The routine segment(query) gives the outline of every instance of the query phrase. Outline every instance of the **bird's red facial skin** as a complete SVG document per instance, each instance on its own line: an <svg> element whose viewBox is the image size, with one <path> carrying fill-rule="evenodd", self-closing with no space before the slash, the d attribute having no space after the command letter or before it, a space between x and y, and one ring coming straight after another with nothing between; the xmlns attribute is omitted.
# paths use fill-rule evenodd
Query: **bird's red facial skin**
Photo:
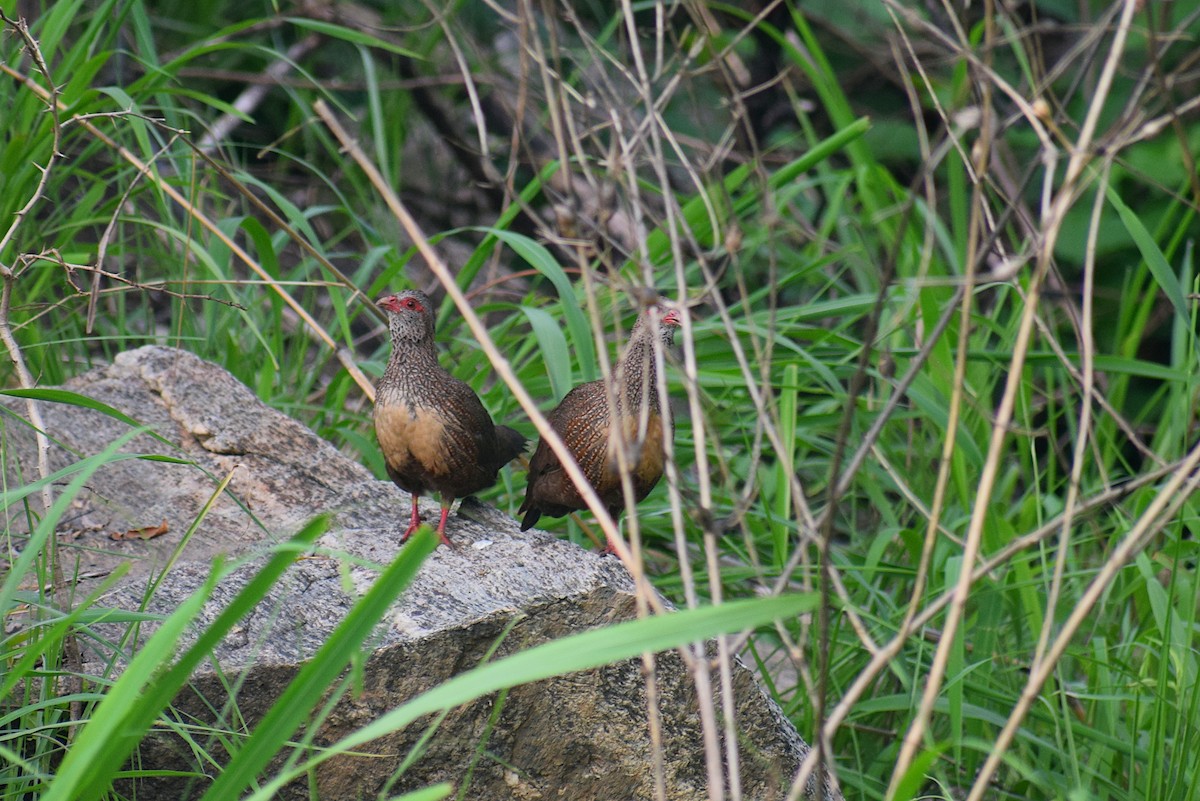
<svg viewBox="0 0 1200 801"><path fill-rule="evenodd" d="M378 302L378 305L386 311L397 313L408 311L420 313L424 311L422 304L414 298L409 297L402 299L395 295L391 295L384 298Z"/></svg>
<svg viewBox="0 0 1200 801"><path fill-rule="evenodd" d="M662 323L666 325L677 326L681 326L680 314L678 310L667 310L662 319Z"/></svg>

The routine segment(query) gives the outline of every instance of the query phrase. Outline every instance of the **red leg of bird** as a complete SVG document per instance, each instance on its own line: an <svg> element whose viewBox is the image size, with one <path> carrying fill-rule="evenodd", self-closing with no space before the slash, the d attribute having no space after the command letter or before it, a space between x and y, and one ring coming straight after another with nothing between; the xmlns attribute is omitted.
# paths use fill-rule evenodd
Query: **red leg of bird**
<svg viewBox="0 0 1200 801"><path fill-rule="evenodd" d="M448 538L445 532L448 516L453 500L452 498L448 500L443 499L441 509L441 517L437 531L440 537L441 542L453 549L458 547Z"/></svg>
<svg viewBox="0 0 1200 801"><path fill-rule="evenodd" d="M400 540L404 543L419 527L421 522L418 505L418 495L414 493L412 496L412 510L410 524Z"/></svg>
<svg viewBox="0 0 1200 801"><path fill-rule="evenodd" d="M612 538L606 535L606 540L605 545L600 552L601 556L613 555L619 558L618 552L614 545ZM619 506L615 508L610 508L609 512L614 522L617 526L618 536L620 536L620 530L619 515L622 510Z"/></svg>

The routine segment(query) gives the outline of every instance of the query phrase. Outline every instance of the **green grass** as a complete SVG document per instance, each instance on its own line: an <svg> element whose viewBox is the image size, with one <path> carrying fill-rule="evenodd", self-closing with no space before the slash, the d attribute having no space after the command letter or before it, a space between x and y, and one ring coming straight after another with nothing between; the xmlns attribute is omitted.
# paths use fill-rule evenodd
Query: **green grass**
<svg viewBox="0 0 1200 801"><path fill-rule="evenodd" d="M270 6L113 2L33 4L27 41L10 22L0 40L0 266L2 323L12 332L0 370L13 401L3 425L29 425L27 402L79 402L43 390L147 342L178 346L223 365L258 394L382 476L366 394L388 358L383 326L370 301L389 290L437 285L374 185L322 122L313 104L323 99L419 220L523 386L546 411L574 384L597 377L633 321L635 294L646 285L689 307L690 321L668 373L677 419L674 472L638 509L645 560L656 587L705 621L710 599L815 590L834 614L797 616L752 634L747 652L806 741L825 725L846 797L1193 798L1200 786L1196 510L1185 468L1196 447L1196 153L1200 130L1182 102L1195 94L1189 66L1200 28L1187 4L1147 5L1114 53L1120 10L1038 1L1021 12L971 6L953 21L914 5L782 4L760 21L738 7L711 2L706 22L678 10L661 32L650 9L636 11L643 68L632 55L625 20L600 6L579 6L571 19L502 20L487 5L455 4L436 25L416 5L380 11L380 19L275 17ZM77 693L55 693L67 671L63 650L72 636L92 636L95 621L145 622L85 598L65 615L42 590L56 575L53 529L82 478L117 456L112 448L51 477L28 473L3 488L9 570L1 585L0 796L100 797L145 728L157 722L200 652L170 657L170 630L121 676L91 677ZM532 435L534 428L449 300L437 316L444 362L479 392L493 416ZM220 792L247 789L288 736L227 737L235 757ZM420 702L435 710L495 690L486 666ZM1067 163L1093 109L1098 123L1076 186L1064 186ZM293 66L238 112L234 102L292 47ZM514 513L525 477L510 471L484 499ZM980 553L965 605L950 602L968 540ZM680 640L613 632L613 654L668 647ZM312 689L298 684L285 730L316 714ZM586 514L552 526L585 546L596 528ZM692 637L754 625L751 614L699 624ZM543 654L538 676L580 669L567 657ZM984 138L994 156L977 191L973 158ZM355 641L348 630L326 667L336 675ZM212 143L204 137L219 119L242 121ZM993 436L1012 375L1011 419ZM1022 349L1022 319L1032 301L1031 337ZM358 626L381 613L364 598ZM1049 652L1045 681L1026 689ZM1108 60L1117 59L1110 89L1101 81ZM928 716L917 713L933 675ZM1095 598L1078 628L1070 615ZM1061 228L1046 211L1060 197Z"/></svg>

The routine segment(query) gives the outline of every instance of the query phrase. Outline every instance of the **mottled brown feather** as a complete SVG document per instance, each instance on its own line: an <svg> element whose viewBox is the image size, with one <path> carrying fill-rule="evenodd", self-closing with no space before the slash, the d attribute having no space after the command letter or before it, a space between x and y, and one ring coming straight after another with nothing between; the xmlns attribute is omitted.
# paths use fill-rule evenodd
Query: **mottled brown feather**
<svg viewBox="0 0 1200 801"><path fill-rule="evenodd" d="M388 314L393 344L392 355L377 388L374 415L376 434L392 481L415 496L428 492L440 493L444 508L457 499L494 485L501 467L524 450L525 438L506 426L496 426L474 391L439 365L434 344L432 304L422 292L408 291L379 301Z"/></svg>
<svg viewBox="0 0 1200 801"><path fill-rule="evenodd" d="M664 437L674 435L664 430L656 382L652 372L653 357L652 332L648 312L644 312L635 325L626 354L619 369L615 394L619 424L635 458L630 470L635 503L642 501L660 480L665 466ZM614 435L611 417L612 408L603 379L576 386L546 418L570 451L602 502L614 516L625 507L616 448L622 438ZM581 494L546 441L541 439L531 461L526 495L518 514L523 514L522 531L531 528L542 515L558 517L587 507ZM674 327L678 325L678 314L668 312L661 317L660 334L664 347L673 344Z"/></svg>

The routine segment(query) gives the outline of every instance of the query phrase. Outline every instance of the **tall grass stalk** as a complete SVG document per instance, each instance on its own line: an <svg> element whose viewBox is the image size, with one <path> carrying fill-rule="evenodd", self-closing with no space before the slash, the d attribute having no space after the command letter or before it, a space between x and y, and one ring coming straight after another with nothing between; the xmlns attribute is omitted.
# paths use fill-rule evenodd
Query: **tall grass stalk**
<svg viewBox="0 0 1200 801"><path fill-rule="evenodd" d="M433 16L421 6L266 8L80 1L24 5L25 27L8 4L0 46L0 338L6 351L4 427L34 427L49 445L41 404L80 401L47 389L147 341L182 347L223 365L253 390L383 476L368 417L373 383L386 363L386 337L371 298L406 285L435 291L442 357L494 413L531 435L547 433L543 415L576 383L607 375L637 309L656 293L688 314L665 378L677 425L668 477L622 526L637 535L621 557L638 578L645 620L615 635L610 653L631 655L742 628L759 613L644 641L661 612L656 589L704 620L726 609L788 610L779 623L724 639L720 676L742 652L806 739L823 743L831 777L850 798L1015 797L1193 798L1198 785L1195 499L1197 140L1192 68L1200 20L1181 4L922 6L916 3L635 6L452 6ZM63 504L82 474L120 457L112 450L54 474L45 458L19 476L5 457L8 569L0 585L4 621L3 792L95 797L183 679L188 662L147 655L134 672L68 691L71 643L102 617L138 625L89 597L66 609L37 587L64 587L52 547ZM237 762L220 788L240 793L288 738L227 734ZM428 712L498 689L488 664L416 703ZM710 797L740 794L729 756L709 747ZM618 531L600 505L557 529L583 544L592 526ZM738 727L714 698L702 708L709 743ZM825 623L779 600L809 590L824 592ZM524 492L519 472L484 497L512 513ZM104 766L92 780L61 743L81 740ZM687 646L680 653L697 678L711 667ZM301 757L257 792L311 768ZM328 668L345 664L349 632ZM411 709L381 725L406 726ZM146 699L122 714L120 698ZM556 658L545 671L578 669Z"/></svg>

